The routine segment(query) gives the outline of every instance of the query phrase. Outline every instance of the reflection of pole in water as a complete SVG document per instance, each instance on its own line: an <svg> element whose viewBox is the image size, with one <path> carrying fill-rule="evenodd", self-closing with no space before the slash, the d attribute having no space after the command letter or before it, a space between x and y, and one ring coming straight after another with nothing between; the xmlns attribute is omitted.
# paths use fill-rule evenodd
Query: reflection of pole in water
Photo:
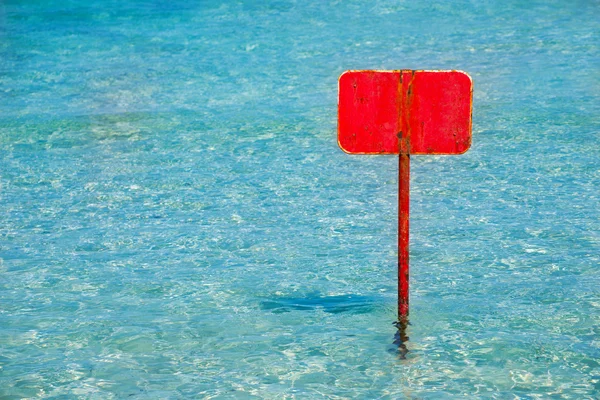
<svg viewBox="0 0 600 400"><path fill-rule="evenodd" d="M398 354L401 359L406 359L406 355L409 351L405 343L408 342L409 338L407 335L406 331L408 327L409 323L408 319L404 318L401 318L393 324L397 327L397 331L394 336L394 343L398 348Z"/></svg>

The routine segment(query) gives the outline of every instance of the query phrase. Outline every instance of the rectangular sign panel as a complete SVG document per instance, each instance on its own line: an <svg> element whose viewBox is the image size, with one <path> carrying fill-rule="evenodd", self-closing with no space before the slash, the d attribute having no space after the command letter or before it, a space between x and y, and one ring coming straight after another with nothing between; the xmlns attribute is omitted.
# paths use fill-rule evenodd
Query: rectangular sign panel
<svg viewBox="0 0 600 400"><path fill-rule="evenodd" d="M345 71L339 79L338 120L338 142L341 148L348 153L357 154L397 154L401 152L411 154L461 154L469 149L471 142L472 81L466 73L459 71L423 71L398 70L394 71Z"/></svg>

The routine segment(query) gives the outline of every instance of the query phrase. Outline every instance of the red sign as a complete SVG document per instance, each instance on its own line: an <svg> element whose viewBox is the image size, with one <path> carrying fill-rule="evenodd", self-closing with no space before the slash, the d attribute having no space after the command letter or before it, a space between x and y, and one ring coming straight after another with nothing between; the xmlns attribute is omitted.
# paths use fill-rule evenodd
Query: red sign
<svg viewBox="0 0 600 400"><path fill-rule="evenodd" d="M468 75L459 71L346 71L339 77L339 92L338 139L340 147L346 152L356 154L398 154L405 151L410 154L459 154L467 151L471 143L472 82ZM406 139L403 143L400 138Z"/></svg>
<svg viewBox="0 0 600 400"><path fill-rule="evenodd" d="M355 154L399 154L398 288L398 314L401 322L407 322L409 307L409 188L410 154L462 154L471 146L472 81L466 73L458 71L421 71L399 70L394 71L345 71L339 79L338 126L338 143L345 152Z"/></svg>

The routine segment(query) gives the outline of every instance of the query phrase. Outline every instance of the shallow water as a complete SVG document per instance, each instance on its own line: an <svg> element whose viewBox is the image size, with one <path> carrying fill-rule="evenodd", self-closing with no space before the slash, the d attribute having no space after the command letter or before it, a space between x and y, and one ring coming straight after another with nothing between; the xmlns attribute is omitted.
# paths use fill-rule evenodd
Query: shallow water
<svg viewBox="0 0 600 400"><path fill-rule="evenodd" d="M600 150L599 1L489 2L315 2L273 1L207 2L25 2L8 0L0 8L0 398L126 398L596 398L600 396ZM456 157L413 157L411 168L411 323L401 341L395 326L396 282L397 158L345 155L336 145L337 77L346 69L462 69L474 78L474 136L471 151Z"/></svg>

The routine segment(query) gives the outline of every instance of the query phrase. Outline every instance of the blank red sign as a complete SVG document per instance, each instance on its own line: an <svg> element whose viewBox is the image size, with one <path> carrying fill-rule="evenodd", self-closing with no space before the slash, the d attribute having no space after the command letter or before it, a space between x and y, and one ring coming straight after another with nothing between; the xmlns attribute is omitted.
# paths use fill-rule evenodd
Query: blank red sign
<svg viewBox="0 0 600 400"><path fill-rule="evenodd" d="M398 70L394 71L345 71L339 79L338 126L338 141L341 148L348 153L361 154L399 154L400 152L414 154L461 154L468 150L471 140L472 81L466 73L458 71L421 71Z"/></svg>

